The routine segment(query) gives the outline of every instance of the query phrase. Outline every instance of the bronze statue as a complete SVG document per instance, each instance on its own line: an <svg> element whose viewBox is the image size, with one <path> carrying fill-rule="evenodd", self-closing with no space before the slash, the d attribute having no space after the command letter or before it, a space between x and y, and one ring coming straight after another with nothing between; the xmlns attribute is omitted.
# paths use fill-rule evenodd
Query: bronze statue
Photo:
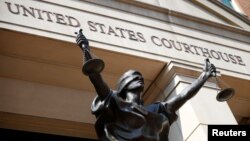
<svg viewBox="0 0 250 141"><path fill-rule="evenodd" d="M93 114L96 116L97 120L95 124L95 128L98 136L102 141L168 141L169 129L171 125L177 118L176 111L188 100L194 96L208 79L216 74L216 69L214 65L209 63L209 59L205 61L204 69L198 79L181 91L181 93L163 102L158 102L145 106L142 103L142 97L141 97L144 87L144 81L141 73L135 70L130 70L123 74L119 80L117 90L111 90L102 78L100 73L104 67L103 61L93 59L90 53L89 44L81 29L76 39L77 43L84 52L86 62L94 62L93 64L89 65L90 67L83 66L83 72L87 75L94 86L97 93L96 97L93 101L91 108Z"/></svg>

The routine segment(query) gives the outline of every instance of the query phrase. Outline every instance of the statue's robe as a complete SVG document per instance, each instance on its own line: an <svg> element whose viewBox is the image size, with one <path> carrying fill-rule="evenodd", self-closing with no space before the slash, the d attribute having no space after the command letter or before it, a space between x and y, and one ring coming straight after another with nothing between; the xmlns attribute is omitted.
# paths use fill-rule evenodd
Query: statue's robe
<svg viewBox="0 0 250 141"><path fill-rule="evenodd" d="M103 101L97 96L94 100L91 107L92 113L96 116L97 120L95 124L95 128L98 136L102 141L110 141L108 140L115 141L168 141L168 137L170 125L177 119L177 115L169 110L165 104L164 106L161 102L157 102L146 106L139 105L135 103L129 103L124 101L124 100L117 96L116 92L111 91L111 92Z"/></svg>

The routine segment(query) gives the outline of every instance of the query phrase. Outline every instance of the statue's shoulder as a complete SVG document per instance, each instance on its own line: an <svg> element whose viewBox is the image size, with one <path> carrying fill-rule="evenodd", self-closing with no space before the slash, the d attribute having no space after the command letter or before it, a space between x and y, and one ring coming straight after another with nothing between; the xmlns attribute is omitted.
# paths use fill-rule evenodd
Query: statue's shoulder
<svg viewBox="0 0 250 141"><path fill-rule="evenodd" d="M102 100L100 97L100 96L97 95L94 99L92 103L91 108L92 113L96 115L97 114L99 113L104 109L108 107L109 107L110 103L110 101L116 97L116 93L118 92L111 90L109 94L107 95L105 99Z"/></svg>
<svg viewBox="0 0 250 141"><path fill-rule="evenodd" d="M159 113L164 115L168 118L170 125L175 121L178 117L176 113L171 111L168 107L168 104L166 103L160 102L156 102L151 104L150 104L146 106L143 106L150 112Z"/></svg>

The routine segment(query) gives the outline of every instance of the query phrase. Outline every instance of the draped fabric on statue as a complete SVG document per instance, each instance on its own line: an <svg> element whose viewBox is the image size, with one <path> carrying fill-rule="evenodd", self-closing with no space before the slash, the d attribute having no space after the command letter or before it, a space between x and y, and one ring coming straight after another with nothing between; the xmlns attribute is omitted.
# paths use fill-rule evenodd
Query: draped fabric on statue
<svg viewBox="0 0 250 141"><path fill-rule="evenodd" d="M108 140L129 141L168 141L168 134L170 125L176 120L177 116L175 113L170 112L163 104L159 102L151 104L147 106L143 106L132 103L125 102L121 98L117 96L116 92L112 91L102 102L98 96L94 100L91 107L92 113L96 116L97 120L95 126L98 137L104 141Z"/></svg>

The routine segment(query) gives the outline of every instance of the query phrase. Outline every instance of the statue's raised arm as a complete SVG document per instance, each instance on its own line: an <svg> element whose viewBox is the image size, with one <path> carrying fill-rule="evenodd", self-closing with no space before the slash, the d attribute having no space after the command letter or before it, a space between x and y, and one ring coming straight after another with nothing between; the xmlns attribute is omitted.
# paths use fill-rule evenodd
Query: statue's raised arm
<svg viewBox="0 0 250 141"><path fill-rule="evenodd" d="M88 39L83 35L82 30L81 28L76 38L76 42L83 52L84 56L84 64L82 70L85 75L89 76L89 78L92 83L93 84L98 95L101 100L105 99L111 91L107 84L105 83L101 75L102 74L100 74L104 67L104 62L100 59L93 58L90 52L90 49Z"/></svg>
<svg viewBox="0 0 250 141"><path fill-rule="evenodd" d="M177 95L176 96L171 98L165 102L162 102L169 108L171 112L175 112L186 102L190 99L195 96L202 87L203 85L210 77L215 76L216 76L216 67L212 64L210 63L209 59L206 59L205 62L203 71L200 75L198 79L195 80L192 84L188 86Z"/></svg>

